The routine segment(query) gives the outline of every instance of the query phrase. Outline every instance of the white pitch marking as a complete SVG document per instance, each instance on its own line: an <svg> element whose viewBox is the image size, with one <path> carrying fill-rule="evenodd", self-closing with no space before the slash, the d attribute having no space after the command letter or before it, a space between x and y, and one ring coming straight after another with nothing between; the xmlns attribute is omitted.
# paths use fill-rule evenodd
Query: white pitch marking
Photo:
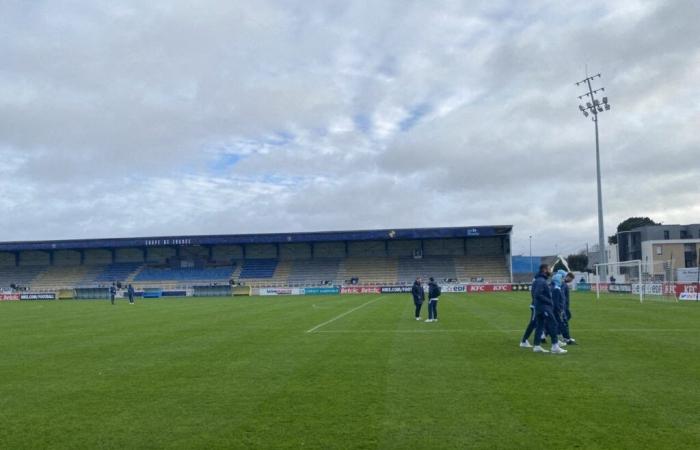
<svg viewBox="0 0 700 450"><path fill-rule="evenodd" d="M383 295L377 298L364 303L329 320L318 325L317 325L310 329L305 332L307 333L311 333L322 327L331 323L349 314L362 308L383 298Z"/></svg>
<svg viewBox="0 0 700 450"><path fill-rule="evenodd" d="M467 333L471 334L486 333L520 333L524 330L508 330L486 329L482 330L468 329L442 329L434 328L431 324L430 328L410 330L329 330L317 331L317 333L334 333L357 334L373 333L382 334L389 334L404 333L408 334L415 333ZM648 332L696 332L700 330L696 329L659 329L630 328L626 329L576 329L577 332L594 333L619 332L637 332L641 333Z"/></svg>

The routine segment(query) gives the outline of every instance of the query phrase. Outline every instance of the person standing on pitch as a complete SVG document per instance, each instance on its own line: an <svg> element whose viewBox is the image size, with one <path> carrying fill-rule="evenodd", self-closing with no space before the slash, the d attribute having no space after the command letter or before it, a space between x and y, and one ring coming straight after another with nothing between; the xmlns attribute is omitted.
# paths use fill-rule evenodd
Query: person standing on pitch
<svg viewBox="0 0 700 450"><path fill-rule="evenodd" d="M529 342L529 337L535 329L536 325L535 302L532 287L530 291L531 295L531 303L529 307L531 312L530 319L520 343L520 347L527 348L531 348L532 346Z"/></svg>
<svg viewBox="0 0 700 450"><path fill-rule="evenodd" d="M134 296L135 294L133 286L130 284L129 283L127 290L129 302L129 304L135 304L134 300Z"/></svg>
<svg viewBox="0 0 700 450"><path fill-rule="evenodd" d="M570 305L570 289L568 283L572 282L575 277L573 272L567 273L561 288L563 298L562 327L561 333L565 341L568 345L577 345L576 340L571 337L568 323L571 318Z"/></svg>
<svg viewBox="0 0 700 450"><path fill-rule="evenodd" d="M109 289L110 295L111 304L114 305L115 303L115 297L117 289L115 284L113 283Z"/></svg>
<svg viewBox="0 0 700 450"><path fill-rule="evenodd" d="M420 320L420 311L423 303L425 299L425 294L424 289L422 285L422 281L419 276L414 282L411 290L414 303L415 307L415 320Z"/></svg>
<svg viewBox="0 0 700 450"><path fill-rule="evenodd" d="M564 277L566 276L567 272L563 270L559 270L552 276L551 285L551 289L553 306L554 318L556 322L556 327L557 335L564 334L564 325L563 321L564 307L564 301L562 289L562 284L564 284ZM559 343L562 347L567 345L564 340L560 340Z"/></svg>
<svg viewBox="0 0 700 450"><path fill-rule="evenodd" d="M564 354L568 352L559 346L558 337L557 323L554 318L552 295L547 280L550 274L550 270L547 264L541 264L538 272L532 285L532 294L535 303L536 323L537 323L533 351L536 352L549 353L541 346L542 334L545 329L552 339L551 353L556 354Z"/></svg>
<svg viewBox="0 0 700 450"><path fill-rule="evenodd" d="M430 277L428 287L429 285L429 294L428 292L429 302L428 309L429 313L429 317L425 322L438 322L437 313L437 306L439 298L441 294L441 290L439 286L435 281L433 277Z"/></svg>

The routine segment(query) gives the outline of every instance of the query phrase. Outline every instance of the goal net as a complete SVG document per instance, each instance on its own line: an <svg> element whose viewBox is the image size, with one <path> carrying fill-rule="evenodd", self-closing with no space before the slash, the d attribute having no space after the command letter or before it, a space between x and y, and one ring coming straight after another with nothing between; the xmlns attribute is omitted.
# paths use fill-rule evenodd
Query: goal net
<svg viewBox="0 0 700 450"><path fill-rule="evenodd" d="M601 294L613 296L623 299L634 299L640 302L649 301L676 301L673 276L670 263L665 261L652 263L645 263L640 260L627 261L601 264L596 264L596 298L601 298ZM600 273L607 273L607 279L602 279Z"/></svg>

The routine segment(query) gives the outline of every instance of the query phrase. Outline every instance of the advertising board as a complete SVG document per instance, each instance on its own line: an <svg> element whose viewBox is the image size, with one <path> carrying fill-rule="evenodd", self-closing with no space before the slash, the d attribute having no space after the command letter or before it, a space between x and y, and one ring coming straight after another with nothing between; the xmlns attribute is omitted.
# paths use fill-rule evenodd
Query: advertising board
<svg viewBox="0 0 700 450"><path fill-rule="evenodd" d="M40 293L34 293L28 292L30 293L24 293L20 294L20 300L56 300L56 294L52 292Z"/></svg>
<svg viewBox="0 0 700 450"><path fill-rule="evenodd" d="M380 293L380 288L376 286L345 286L341 288L341 294L373 294Z"/></svg>
<svg viewBox="0 0 700 450"><path fill-rule="evenodd" d="M328 287L311 287L303 289L303 295L336 295L340 293L340 288L335 286Z"/></svg>
<svg viewBox="0 0 700 450"><path fill-rule="evenodd" d="M512 291L512 286L509 284L471 284L467 286L467 292L472 293L497 292L508 292Z"/></svg>

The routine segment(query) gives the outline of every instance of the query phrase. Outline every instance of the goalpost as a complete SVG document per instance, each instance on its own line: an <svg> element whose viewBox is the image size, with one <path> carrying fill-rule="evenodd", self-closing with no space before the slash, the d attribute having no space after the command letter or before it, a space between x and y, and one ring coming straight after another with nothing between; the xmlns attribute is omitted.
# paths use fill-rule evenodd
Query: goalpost
<svg viewBox="0 0 700 450"><path fill-rule="evenodd" d="M639 300L642 304L644 300L644 290L642 264L642 260L632 260L630 261L606 263L595 264L596 280L596 299L600 299L601 286L604 282L607 286L607 292L632 295L637 291L639 295ZM607 267L606 273L610 275L611 280L605 280L601 283L599 267Z"/></svg>
<svg viewBox="0 0 700 450"><path fill-rule="evenodd" d="M641 304L646 300L667 301L671 299L678 301L674 289L674 280L672 268L672 261L659 261L651 263L645 263L639 259L629 261L600 264L595 264L596 274L596 298L599 299L601 291L617 295L638 298ZM599 266L607 267L606 272L614 278L614 282L610 280L601 280Z"/></svg>

